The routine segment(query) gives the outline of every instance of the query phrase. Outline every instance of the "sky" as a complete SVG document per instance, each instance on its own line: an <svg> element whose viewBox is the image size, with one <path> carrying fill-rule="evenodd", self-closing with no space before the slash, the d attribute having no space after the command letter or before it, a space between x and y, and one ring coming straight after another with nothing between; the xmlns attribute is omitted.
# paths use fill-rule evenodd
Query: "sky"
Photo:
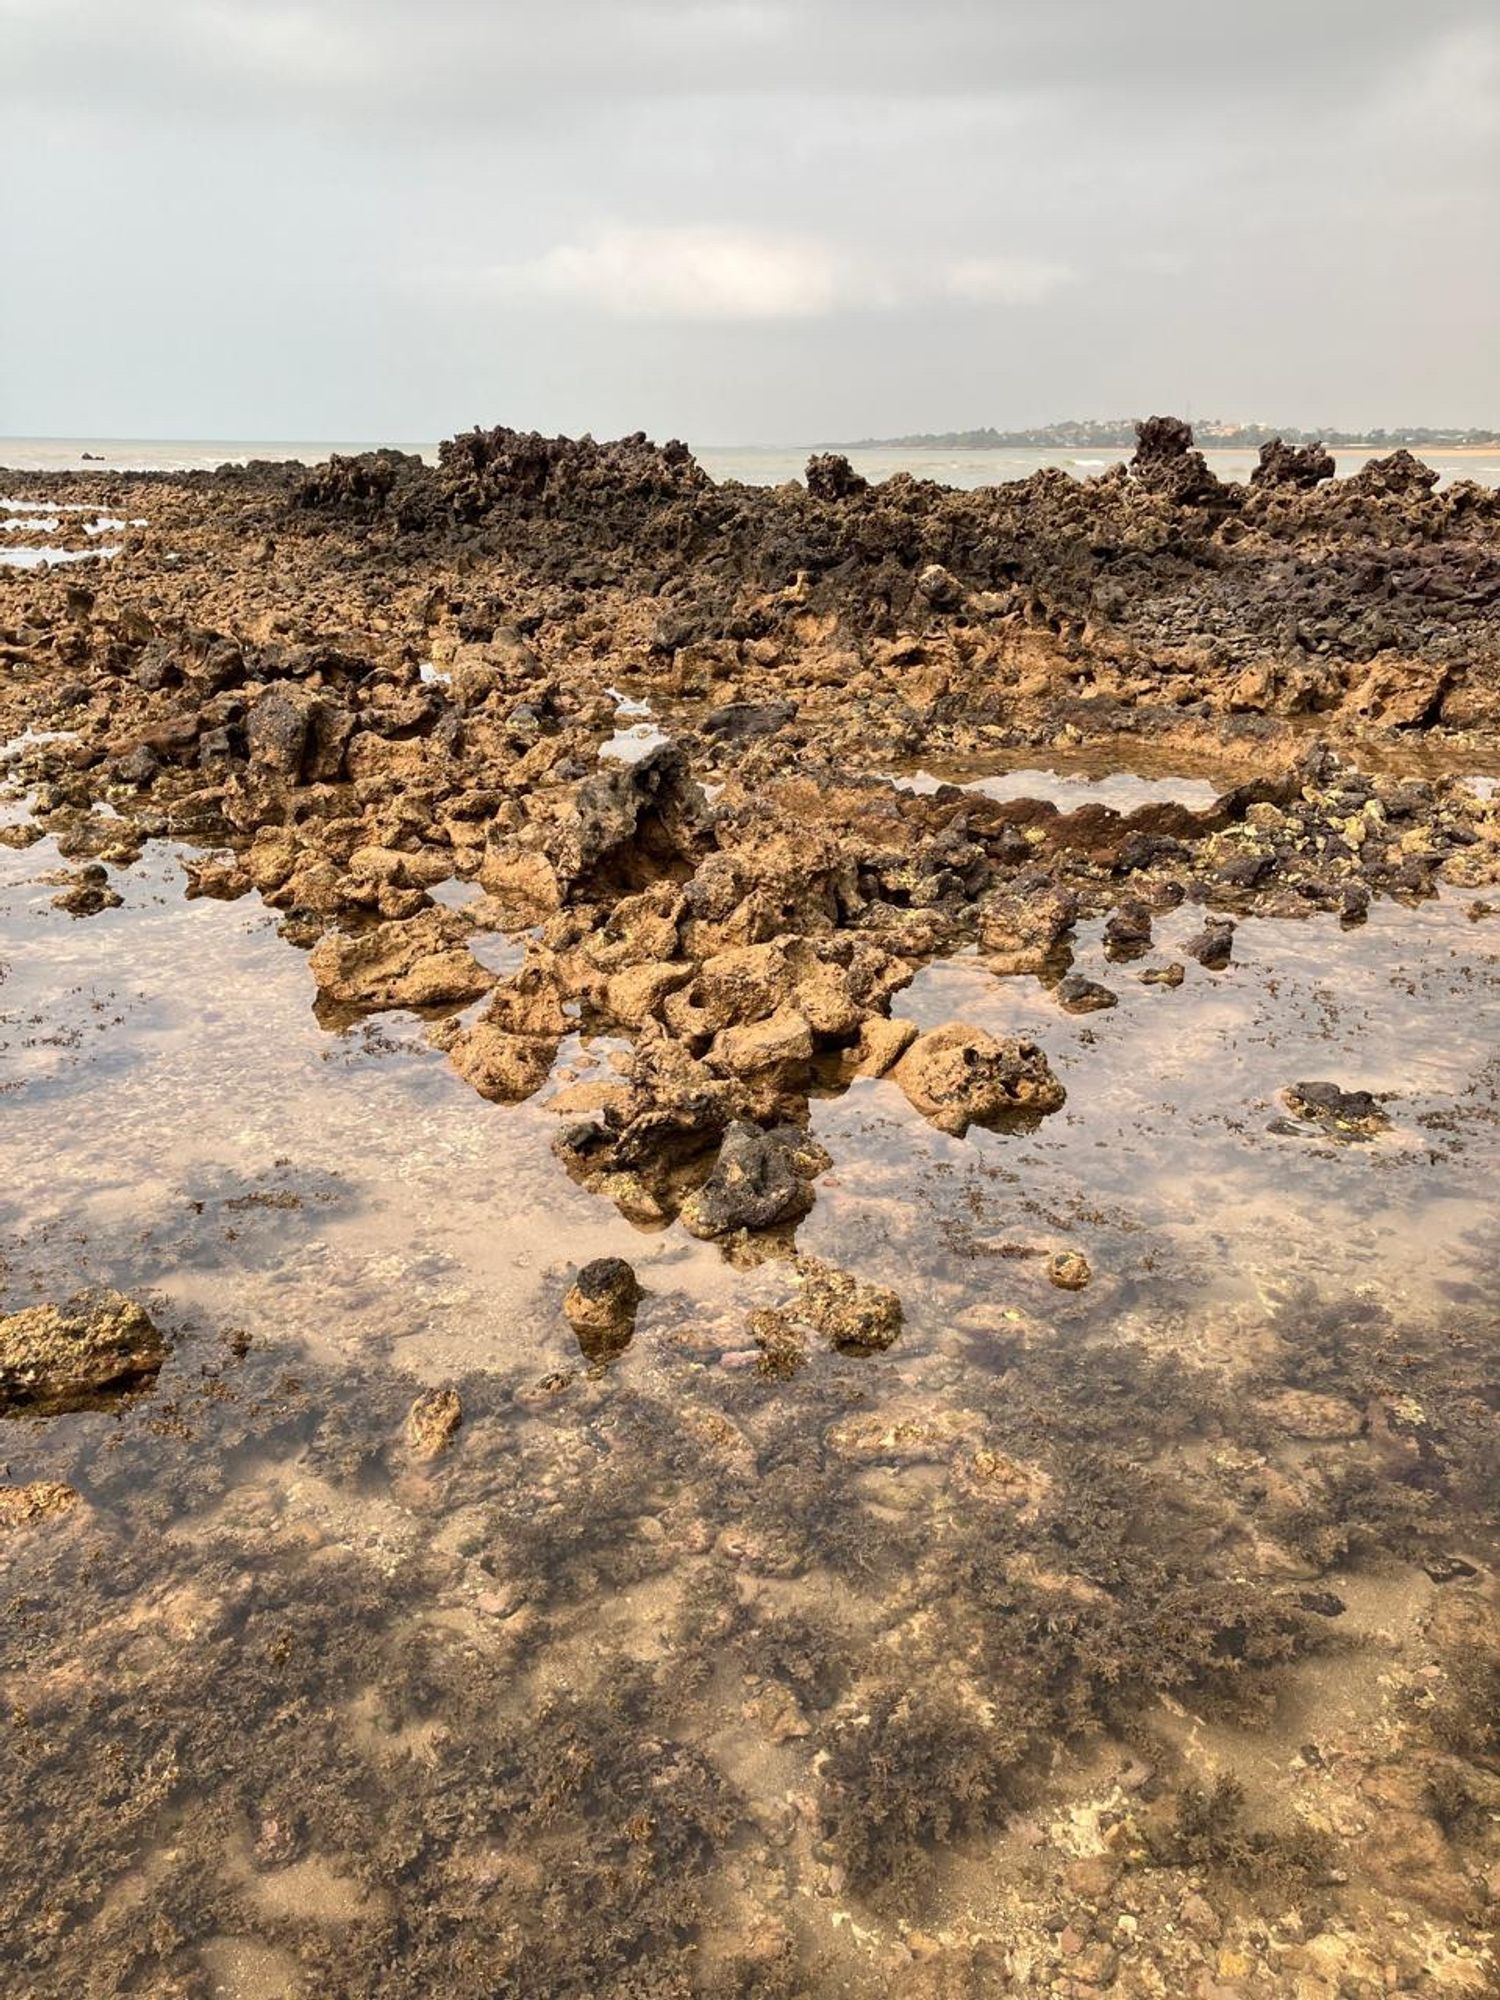
<svg viewBox="0 0 1500 2000"><path fill-rule="evenodd" d="M430 440L478 422L611 436L639 428L704 444L802 442L1159 410L1306 425L1500 425L1500 6L1490 0L511 0L0 0L0 435Z"/></svg>

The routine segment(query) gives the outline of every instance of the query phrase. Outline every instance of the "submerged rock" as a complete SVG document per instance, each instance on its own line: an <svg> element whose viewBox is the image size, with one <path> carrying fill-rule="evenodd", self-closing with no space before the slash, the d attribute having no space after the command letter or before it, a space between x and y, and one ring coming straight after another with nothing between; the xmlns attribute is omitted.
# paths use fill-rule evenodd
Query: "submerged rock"
<svg viewBox="0 0 1500 2000"><path fill-rule="evenodd" d="M411 1404L406 1423L406 1435L408 1450L412 1458L424 1461L435 1459L447 1448L463 1420L462 1402L456 1388L447 1387L424 1392Z"/></svg>
<svg viewBox="0 0 1500 2000"><path fill-rule="evenodd" d="M751 1333L760 1351L760 1373L785 1378L805 1364L809 1336L815 1336L840 1353L859 1355L886 1351L899 1336L904 1321L900 1296L890 1289L861 1281L847 1271L811 1256L798 1257L795 1267L800 1289L796 1297L781 1307L760 1310L751 1317Z"/></svg>
<svg viewBox="0 0 1500 2000"><path fill-rule="evenodd" d="M565 1296L562 1308L586 1358L594 1364L606 1361L623 1352L633 1337L639 1303L643 1293L632 1265L619 1257L606 1257L593 1260L581 1268Z"/></svg>
<svg viewBox="0 0 1500 2000"><path fill-rule="evenodd" d="M23 1485L0 1484L0 1533L72 1511L79 1503L79 1495L72 1487L56 1481L38 1481Z"/></svg>
<svg viewBox="0 0 1500 2000"><path fill-rule="evenodd" d="M814 1257L800 1257L796 1267L802 1290L791 1309L794 1317L810 1326L836 1350L849 1353L882 1352L893 1344L902 1330L904 1315L900 1296L892 1289L863 1282L844 1270Z"/></svg>
<svg viewBox="0 0 1500 2000"><path fill-rule="evenodd" d="M1086 1288L1092 1278L1092 1269L1086 1257L1076 1250L1065 1250L1056 1253L1048 1260L1047 1273L1050 1282L1059 1289L1074 1291Z"/></svg>
<svg viewBox="0 0 1500 2000"><path fill-rule="evenodd" d="M109 885L108 871L102 864L90 863L78 870L62 893L52 897L52 906L65 911L76 918L87 917L122 905L124 898Z"/></svg>
<svg viewBox="0 0 1500 2000"><path fill-rule="evenodd" d="M1067 1095L1038 1046L1030 1042L1010 1039L1000 1042L982 1029L953 1022L918 1038L889 1072L913 1106L940 1129L962 1137L971 1123L987 1126L1000 1125L1015 1117L1038 1117L1059 1109Z"/></svg>
<svg viewBox="0 0 1500 2000"><path fill-rule="evenodd" d="M118 1292L107 1291L92 1295L80 1295L65 1306L39 1305L0 1319L0 1414L53 1414L92 1407L110 1397L148 1386L156 1377L166 1353L164 1339L141 1306Z"/></svg>

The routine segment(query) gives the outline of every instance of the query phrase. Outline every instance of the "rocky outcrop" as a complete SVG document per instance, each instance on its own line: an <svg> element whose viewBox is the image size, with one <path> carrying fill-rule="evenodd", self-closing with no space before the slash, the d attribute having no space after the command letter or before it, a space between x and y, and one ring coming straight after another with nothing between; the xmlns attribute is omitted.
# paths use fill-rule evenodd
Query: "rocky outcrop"
<svg viewBox="0 0 1500 2000"><path fill-rule="evenodd" d="M467 926L452 913L436 909L405 920L377 924L354 934L331 930L314 946L309 959L321 1003L364 1011L397 1008L421 1009L464 1003L481 996L495 984L495 976L478 963L466 943Z"/></svg>
<svg viewBox="0 0 1500 2000"><path fill-rule="evenodd" d="M807 490L812 498L827 502L843 501L868 492L869 481L855 471L845 455L830 452L812 455L808 461L805 474Z"/></svg>
<svg viewBox="0 0 1500 2000"><path fill-rule="evenodd" d="M1332 454L1320 443L1289 445L1278 437L1262 445L1249 481L1253 488L1289 487L1299 491L1309 491L1323 481L1334 477L1337 468Z"/></svg>
<svg viewBox="0 0 1500 2000"><path fill-rule="evenodd" d="M1179 505L1208 504L1228 504L1233 497L1210 470L1201 451L1195 448L1191 426L1177 418L1153 416L1136 425L1137 445L1130 462L1130 474L1142 487Z"/></svg>

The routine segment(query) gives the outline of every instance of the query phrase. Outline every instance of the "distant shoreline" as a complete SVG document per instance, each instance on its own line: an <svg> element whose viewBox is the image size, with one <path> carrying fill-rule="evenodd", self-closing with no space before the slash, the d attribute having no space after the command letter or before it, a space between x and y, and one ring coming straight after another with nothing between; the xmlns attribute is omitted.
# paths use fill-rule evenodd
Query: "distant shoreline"
<svg viewBox="0 0 1500 2000"><path fill-rule="evenodd" d="M1082 443L1037 439L960 440L937 437L913 437L897 439L815 444L804 448L823 452L916 451L996 452L1045 450L1080 453L1131 453L1135 440ZM1490 455L1500 449L1500 435L1488 442L1427 443L1407 438L1379 440L1318 440L1334 451L1386 453L1403 448L1417 454L1444 456ZM1195 446L1207 456L1259 452L1263 440L1239 442L1198 441ZM721 446L716 449L795 449L800 447Z"/></svg>

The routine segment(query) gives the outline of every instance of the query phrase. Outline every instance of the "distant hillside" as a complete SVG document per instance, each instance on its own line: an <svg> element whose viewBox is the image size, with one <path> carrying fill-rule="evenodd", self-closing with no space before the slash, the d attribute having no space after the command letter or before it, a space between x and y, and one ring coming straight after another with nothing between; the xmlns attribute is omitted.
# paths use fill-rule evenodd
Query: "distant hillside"
<svg viewBox="0 0 1500 2000"><path fill-rule="evenodd" d="M1310 430L1257 423L1243 424L1209 420L1194 424L1196 443L1208 449L1257 449L1277 436L1289 444L1319 442L1332 446L1369 446L1387 449L1403 446L1417 448L1500 447L1500 433L1493 429L1421 427L1379 428L1358 432L1333 429ZM991 427L956 432L912 434L898 437L862 439L853 444L828 446L833 449L925 447L967 449L1043 448L1070 449L1127 449L1135 447L1135 418L1071 420L1025 430L1001 430Z"/></svg>

